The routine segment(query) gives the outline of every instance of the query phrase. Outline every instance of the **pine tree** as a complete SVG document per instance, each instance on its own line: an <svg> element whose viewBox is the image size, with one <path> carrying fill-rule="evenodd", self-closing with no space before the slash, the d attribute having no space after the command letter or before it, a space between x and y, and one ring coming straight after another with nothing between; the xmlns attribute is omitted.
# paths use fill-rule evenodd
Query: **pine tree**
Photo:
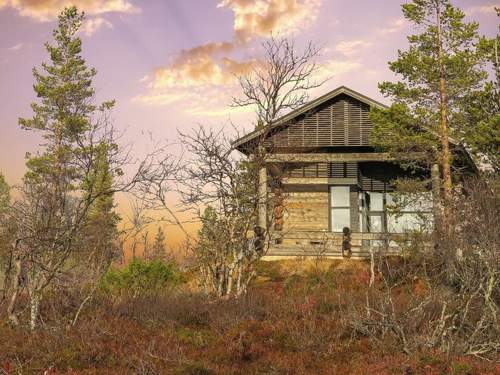
<svg viewBox="0 0 500 375"><path fill-rule="evenodd" d="M94 93L92 82L97 70L93 68L88 68L85 61L81 55L82 50L81 41L77 34L84 18L84 13L79 13L76 7L71 7L66 9L60 14L58 26L53 33L55 44L46 43L45 46L50 56L51 63L42 63L42 71L34 67L33 72L35 80L34 91L40 99L40 103L32 103L31 107L34 113L32 119L20 118L19 123L24 129L41 132L47 142L42 153L35 156L29 154L27 164L29 171L26 176L38 181L42 178L49 178L54 190L54 197L60 200L66 189L70 188L72 179L79 177L79 171L75 171L74 160L76 150L81 151L77 145L83 136L90 128L90 117L98 109L93 101ZM101 107L111 108L115 102L104 102Z"/></svg>
<svg viewBox="0 0 500 375"><path fill-rule="evenodd" d="M499 25L499 32L496 37L491 39L483 38L481 47L489 61L491 67L494 74L493 80L485 84L482 90L474 94L464 103L463 134L467 144L478 160L488 166L497 173L500 171L500 155L499 151L500 145L500 23ZM500 17L500 8L496 8L498 17Z"/></svg>
<svg viewBox="0 0 500 375"><path fill-rule="evenodd" d="M393 152L401 152L422 151L428 153L423 162L439 163L441 167L445 208L451 200L452 185L450 137L463 142L460 118L463 114L463 105L473 93L479 91L487 74L484 69L484 56L479 47L478 23L464 23L464 12L450 4L450 0L414 0L402 6L404 17L422 31L420 34L408 36L409 48L405 51L398 51L398 60L389 63L390 69L402 78L397 82L384 82L379 85L381 92L392 99L394 104L387 110L373 109L371 118L375 125L372 137L374 144L383 149Z"/></svg>
<svg viewBox="0 0 500 375"><path fill-rule="evenodd" d="M167 255L166 250L166 244L165 246L166 237L164 232L161 227L158 227L158 230L154 240L154 242L150 252L151 254L151 258L155 260L166 260Z"/></svg>
<svg viewBox="0 0 500 375"><path fill-rule="evenodd" d="M19 235L20 241L16 241L16 257L19 261L18 272L22 266L26 271L26 283L30 301L30 328L35 329L39 305L44 291L79 247L82 230L94 201L102 192L104 184L90 184L89 174L99 169L100 140L105 139L108 133L99 135L102 124L96 120L115 105L113 101L95 105L93 82L96 70L88 67L82 56L82 43L77 34L85 15L79 12L75 6L64 9L59 16L57 28L53 32L54 44L45 43L51 61L42 63L42 69L33 68L35 83L33 87L39 100L31 105L34 117L18 119L22 129L38 132L45 140L37 154L27 156L28 172L24 176L23 199L18 206ZM17 321L14 311L17 289L13 289L13 301L9 307L10 321Z"/></svg>

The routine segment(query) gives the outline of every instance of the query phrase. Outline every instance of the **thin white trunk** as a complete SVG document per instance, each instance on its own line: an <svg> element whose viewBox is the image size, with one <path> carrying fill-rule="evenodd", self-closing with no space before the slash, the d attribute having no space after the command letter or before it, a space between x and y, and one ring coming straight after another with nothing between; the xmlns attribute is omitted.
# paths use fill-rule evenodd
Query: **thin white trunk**
<svg viewBox="0 0 500 375"><path fill-rule="evenodd" d="M40 295L38 291L33 291L30 295L30 329L33 330L36 328L37 321L39 309L40 299Z"/></svg>
<svg viewBox="0 0 500 375"><path fill-rule="evenodd" d="M20 257L16 257L14 263L15 273L12 279L12 292L9 303L7 307L7 317L12 324L17 325L19 324L16 313L16 308L17 298L19 295L19 291L21 288L21 272L22 266Z"/></svg>
<svg viewBox="0 0 500 375"><path fill-rule="evenodd" d="M22 268L22 264L21 255L17 253L17 243L14 250L15 254L15 258L14 263L15 273L13 276L11 285L12 285L11 297L7 309L7 315L8 319L12 324L17 325L19 324L17 316L15 310L17 301L21 286Z"/></svg>
<svg viewBox="0 0 500 375"><path fill-rule="evenodd" d="M374 284L375 280L375 263L373 247L370 247L370 280L369 285L370 289Z"/></svg>

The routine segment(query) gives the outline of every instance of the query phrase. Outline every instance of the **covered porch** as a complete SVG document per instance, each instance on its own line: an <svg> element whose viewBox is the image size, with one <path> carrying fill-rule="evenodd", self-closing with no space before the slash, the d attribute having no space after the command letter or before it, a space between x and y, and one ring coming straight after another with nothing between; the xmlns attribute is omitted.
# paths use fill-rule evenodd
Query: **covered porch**
<svg viewBox="0 0 500 375"><path fill-rule="evenodd" d="M364 258L370 256L370 250L383 248L386 254L397 254L400 250L399 244L406 230L422 229L421 219L422 215L429 217L426 224L432 223L432 200L430 195L404 209L397 215L392 215L387 208L393 204L393 187L390 182L405 173L394 163L395 159L386 153L350 153L270 154L260 172L259 226L270 229L270 245L265 259L280 259L299 256L314 257L320 256L333 258L342 256L342 230L346 227L351 231L350 242L353 258ZM406 155L413 158L419 155Z"/></svg>

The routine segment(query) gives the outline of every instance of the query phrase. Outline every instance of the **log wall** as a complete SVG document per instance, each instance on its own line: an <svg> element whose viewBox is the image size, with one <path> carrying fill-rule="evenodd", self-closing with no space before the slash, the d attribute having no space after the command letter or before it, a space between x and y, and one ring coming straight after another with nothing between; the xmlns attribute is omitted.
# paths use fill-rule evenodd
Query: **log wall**
<svg viewBox="0 0 500 375"><path fill-rule="evenodd" d="M292 192L288 192L285 199L284 208L285 209L283 231L285 233L299 231L328 231L329 227L329 200L327 191L323 191L303 192L296 191Z"/></svg>

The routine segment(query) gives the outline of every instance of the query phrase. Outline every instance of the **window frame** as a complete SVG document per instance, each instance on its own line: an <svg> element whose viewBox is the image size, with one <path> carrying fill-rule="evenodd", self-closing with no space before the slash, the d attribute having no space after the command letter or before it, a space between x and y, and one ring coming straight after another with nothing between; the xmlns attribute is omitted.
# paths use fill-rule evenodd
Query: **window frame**
<svg viewBox="0 0 500 375"><path fill-rule="evenodd" d="M352 205L351 198L351 185L329 185L328 189L329 211L329 232L334 233L342 233L343 228L338 231L333 231L333 220L334 216L333 212L336 210L348 210L349 222L348 228L351 229L352 225L352 216L351 209ZM349 206L333 206L332 193L332 188L340 188L338 187L346 188L348 193L348 200Z"/></svg>

